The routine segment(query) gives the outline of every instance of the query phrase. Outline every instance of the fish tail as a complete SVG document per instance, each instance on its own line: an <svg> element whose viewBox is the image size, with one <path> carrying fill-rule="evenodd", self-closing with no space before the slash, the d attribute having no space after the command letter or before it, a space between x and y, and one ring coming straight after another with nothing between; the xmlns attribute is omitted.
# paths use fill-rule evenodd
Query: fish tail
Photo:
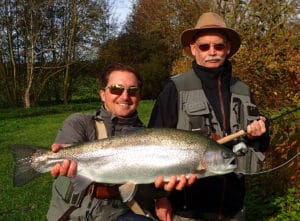
<svg viewBox="0 0 300 221"><path fill-rule="evenodd" d="M33 155L38 151L42 151L42 152L46 151L45 148L40 147L36 147L25 145L19 144L15 144L9 146L11 152L13 156L15 163L14 171L13 176L13 185L16 186L21 186L27 183L42 174L34 169L32 165L33 159Z"/></svg>

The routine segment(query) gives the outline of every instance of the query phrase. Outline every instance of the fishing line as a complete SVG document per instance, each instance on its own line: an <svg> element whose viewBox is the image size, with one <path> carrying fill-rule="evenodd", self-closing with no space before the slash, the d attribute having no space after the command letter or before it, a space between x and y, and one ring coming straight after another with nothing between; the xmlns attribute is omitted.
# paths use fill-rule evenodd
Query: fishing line
<svg viewBox="0 0 300 221"><path fill-rule="evenodd" d="M297 157L299 156L300 152L296 154L291 158L287 161L274 168L273 168L266 170L261 171L253 173L241 172L239 173L242 173L244 175L256 175L263 174L267 173L272 172L283 167L289 163Z"/></svg>
<svg viewBox="0 0 300 221"><path fill-rule="evenodd" d="M299 106L295 108L287 111L283 113L268 120L268 123L272 123L271 122L276 120L280 118L290 114L294 112L298 112L296 111L300 110L300 106Z"/></svg>
<svg viewBox="0 0 300 221"><path fill-rule="evenodd" d="M268 173L272 172L279 169L283 167L289 163L297 157L298 157L300 153L296 153L294 156L285 162L274 168L253 173L250 173L237 171L237 173L240 173L246 175L256 175ZM269 124L274 121L285 116L297 111L300 110L300 106L298 106L281 114L272 118L269 119L268 118L266 123Z"/></svg>

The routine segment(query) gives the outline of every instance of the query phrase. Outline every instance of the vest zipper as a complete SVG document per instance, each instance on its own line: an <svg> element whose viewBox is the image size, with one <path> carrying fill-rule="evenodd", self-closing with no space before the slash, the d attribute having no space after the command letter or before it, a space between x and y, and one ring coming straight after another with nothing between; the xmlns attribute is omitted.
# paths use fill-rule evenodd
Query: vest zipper
<svg viewBox="0 0 300 221"><path fill-rule="evenodd" d="M225 114L224 107L224 103L222 93L222 88L221 75L219 75L218 80L218 92L220 104L220 108L222 116L223 122L222 120L223 132L223 136L226 135L226 131L227 125Z"/></svg>

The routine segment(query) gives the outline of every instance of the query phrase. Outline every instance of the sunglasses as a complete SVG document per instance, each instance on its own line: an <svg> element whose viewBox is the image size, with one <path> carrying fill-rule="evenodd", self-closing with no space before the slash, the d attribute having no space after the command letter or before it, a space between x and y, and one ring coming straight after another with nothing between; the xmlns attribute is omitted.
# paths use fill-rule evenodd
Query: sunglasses
<svg viewBox="0 0 300 221"><path fill-rule="evenodd" d="M219 44L196 44L201 51L208 51L212 45L213 49L214 47L214 50L219 51L221 51L225 49L225 44L221 43L217 43Z"/></svg>
<svg viewBox="0 0 300 221"><path fill-rule="evenodd" d="M129 96L136 96L140 94L140 88L135 86L127 87L126 87L122 85L116 84L111 85L104 88L106 89L109 89L110 93L116 95L121 95L124 91L125 90L126 90Z"/></svg>

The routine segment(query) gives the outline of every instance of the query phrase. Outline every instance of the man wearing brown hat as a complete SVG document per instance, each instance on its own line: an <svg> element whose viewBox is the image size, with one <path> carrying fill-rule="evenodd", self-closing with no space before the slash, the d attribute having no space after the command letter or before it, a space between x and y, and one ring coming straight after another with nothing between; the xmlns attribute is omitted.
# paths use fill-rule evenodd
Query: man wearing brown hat
<svg viewBox="0 0 300 221"><path fill-rule="evenodd" d="M172 77L158 97L153 109L149 123L149 127L167 127L194 131L209 136L215 140L243 129L248 133L245 137L224 144L238 154L251 147L254 151L264 151L269 143L269 138L265 124L265 118L259 115L256 107L251 100L249 87L238 79L233 77L231 63L228 59L237 52L241 44L240 35L234 30L227 27L224 21L219 15L209 12L201 15L195 28L185 30L181 36L181 43L187 53L194 58L191 71ZM199 179L191 185L186 187L183 191L173 191L168 198L163 198L156 201L157 214L161 220L169 220L172 215L174 220L245 220L243 214L245 189L243 176L233 173Z"/></svg>

